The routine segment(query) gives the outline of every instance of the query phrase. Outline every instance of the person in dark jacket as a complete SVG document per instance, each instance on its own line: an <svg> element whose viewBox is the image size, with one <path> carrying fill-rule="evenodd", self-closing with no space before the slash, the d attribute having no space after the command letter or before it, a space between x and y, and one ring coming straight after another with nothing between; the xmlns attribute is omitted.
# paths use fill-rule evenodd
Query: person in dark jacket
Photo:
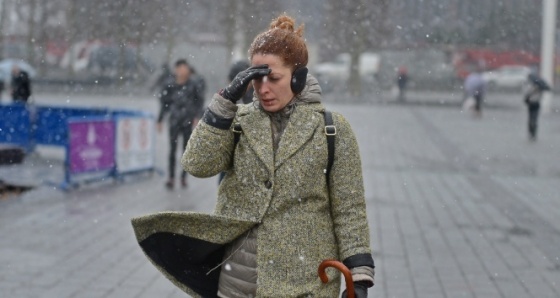
<svg viewBox="0 0 560 298"><path fill-rule="evenodd" d="M163 63L162 66L162 71L161 73L150 89L152 92L157 90L159 92L163 90L169 85L174 83L175 79L173 74L170 69L170 68L167 63Z"/></svg>
<svg viewBox="0 0 560 298"><path fill-rule="evenodd" d="M183 149L185 148L192 132L193 126L196 126L202 112L204 101L204 86L202 77L192 75L191 69L185 59L180 59L175 64L175 81L164 88L161 95L161 106L158 118L158 131L162 131L164 118L168 115L170 149L169 156L168 179L165 184L167 188L171 189L174 187L176 166L176 156L177 146L181 137L183 140ZM181 170L181 186L187 187L186 172Z"/></svg>
<svg viewBox="0 0 560 298"><path fill-rule="evenodd" d="M203 98L206 91L206 82L203 76L199 74L195 68L191 65L189 65L190 73L190 80L191 80L195 83L197 90L201 91L201 96L203 96Z"/></svg>
<svg viewBox="0 0 560 298"><path fill-rule="evenodd" d="M2 93L4 92L5 86L4 81L1 77L0 79L0 102L2 99Z"/></svg>
<svg viewBox="0 0 560 298"><path fill-rule="evenodd" d="M27 72L23 71L16 66L15 65L12 69L11 95L14 102L27 102L32 93L31 90L31 84L29 76Z"/></svg>
<svg viewBox="0 0 560 298"><path fill-rule="evenodd" d="M540 110L540 102L544 91L546 91L550 88L540 77L535 74L530 74L528 77L528 83L527 88L524 100L528 110L528 126L529 138L531 141L535 141L537 136L538 117Z"/></svg>
<svg viewBox="0 0 560 298"><path fill-rule="evenodd" d="M475 70L466 77L464 84L465 100L468 100L469 98L473 98L475 102L474 108L475 116L480 117L482 116L482 105L486 91L486 83L482 76L481 67L477 67Z"/></svg>
<svg viewBox="0 0 560 298"><path fill-rule="evenodd" d="M402 66L398 68L397 78L398 96L398 100L401 101L405 101L406 99L405 93L406 91L407 84L409 79L407 67Z"/></svg>

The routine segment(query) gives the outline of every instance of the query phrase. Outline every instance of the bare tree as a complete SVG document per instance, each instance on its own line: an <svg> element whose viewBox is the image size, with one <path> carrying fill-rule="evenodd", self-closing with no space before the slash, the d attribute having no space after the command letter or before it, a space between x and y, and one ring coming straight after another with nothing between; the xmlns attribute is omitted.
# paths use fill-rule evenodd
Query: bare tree
<svg viewBox="0 0 560 298"><path fill-rule="evenodd" d="M268 30L270 22L282 12L282 8L278 1L268 0L250 0L243 3L245 3L240 11L241 20L243 21L242 26L244 34L244 39L245 43L244 48L245 52L249 49L250 44L257 35L262 32Z"/></svg>
<svg viewBox="0 0 560 298"><path fill-rule="evenodd" d="M361 96L362 89L359 68L360 55L367 50L376 50L386 43L390 33L388 26L389 0L377 0L373 1L365 0L360 0L351 2L347 1L330 0L326 9L329 16L329 20L326 24L327 30L325 31L326 37L321 42L328 43L327 48L336 53L347 52L351 55L351 63L349 80L348 85L352 94L356 96Z"/></svg>
<svg viewBox="0 0 560 298"><path fill-rule="evenodd" d="M247 1L235 0L229 1L214 1L213 6L217 8L220 27L218 28L220 33L223 37L223 43L226 48L228 54L227 63L231 63L232 54L239 42L242 42L241 48L244 53L246 53L253 39L261 32L267 30L271 20L279 15L282 11L281 6L277 1L268 0L260 1L251 0ZM242 35L240 40L238 40L239 35Z"/></svg>
<svg viewBox="0 0 560 298"><path fill-rule="evenodd" d="M230 64L232 63L232 54L234 50L236 39L235 41L236 33L240 24L239 20L236 16L238 15L239 3L235 0L230 1L225 1L225 6L223 12L223 24L222 28L224 29L223 33L225 38L225 46L227 50L228 56L227 63Z"/></svg>
<svg viewBox="0 0 560 298"><path fill-rule="evenodd" d="M65 39L68 45L70 50L71 49L76 40L78 32L77 23L77 0L68 0L68 3L66 11L66 30L65 34L66 38ZM69 55L69 66L67 70L70 77L74 74L73 64L74 66L74 55Z"/></svg>
<svg viewBox="0 0 560 298"><path fill-rule="evenodd" d="M28 0L29 10L28 9L27 21L28 31L26 40L27 42L27 61L33 64L35 56L34 54L35 42L36 38L35 37L35 27L36 21L35 19L37 7L37 0Z"/></svg>
<svg viewBox="0 0 560 298"><path fill-rule="evenodd" d="M36 27L35 49L39 59L34 62L38 65L39 74L43 77L46 73L47 59L47 53L49 46L49 41L58 39L61 28L60 24L58 20L49 20L57 16L57 12L60 12L66 0L52 0L50 1L38 1L37 6L39 13L39 19L37 23L41 25Z"/></svg>
<svg viewBox="0 0 560 298"><path fill-rule="evenodd" d="M166 61L170 61L172 58L174 48L177 42L177 29L176 25L178 17L177 12L173 9L173 5L167 5L164 10L167 16L166 19L167 21L164 28L164 34L166 42ZM177 3L172 3L175 4Z"/></svg>
<svg viewBox="0 0 560 298"><path fill-rule="evenodd" d="M4 55L4 31L6 20L7 13L6 12L7 8L6 1L4 0L0 0L0 59L2 59Z"/></svg>

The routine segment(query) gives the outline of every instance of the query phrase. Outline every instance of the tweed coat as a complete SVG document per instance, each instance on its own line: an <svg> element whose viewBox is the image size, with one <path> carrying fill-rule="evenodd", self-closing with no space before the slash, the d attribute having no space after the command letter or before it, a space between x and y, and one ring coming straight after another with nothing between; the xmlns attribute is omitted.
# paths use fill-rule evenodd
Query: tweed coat
<svg viewBox="0 0 560 298"><path fill-rule="evenodd" d="M199 239L212 244L225 245L254 226L258 227L257 245L258 297L335 297L339 295L340 279L337 272L328 271L330 283L323 285L317 275L317 269L321 261L328 259L348 260L361 255L371 256L359 149L350 125L341 114L333 113L334 123L337 129L335 158L328 185L324 174L327 166L327 144L324 130L323 105L319 103L296 105L281 139L277 153L273 152L270 118L265 112L251 104L239 106L235 120L242 128L242 133L236 147L232 130L216 124L208 117L197 126L192 135L182 159L183 168L195 177L211 177L226 171L226 175L219 188L217 205L214 212L217 220L232 219L232 227L228 230L225 225L197 226L202 230L214 235L219 235L218 239L210 239L201 232L195 234L175 229L170 233ZM166 269L151 256L149 251L143 246L144 250L158 268L176 284L192 296L201 293ZM153 229L149 230L149 235L137 235L140 242L155 234L162 224L154 222ZM180 226L191 226L188 213ZM205 265L207 269L217 262L215 258L211 263ZM209 231L214 228L221 228L227 231ZM146 218L138 218L136 222L136 226ZM213 250L224 252L221 247Z"/></svg>

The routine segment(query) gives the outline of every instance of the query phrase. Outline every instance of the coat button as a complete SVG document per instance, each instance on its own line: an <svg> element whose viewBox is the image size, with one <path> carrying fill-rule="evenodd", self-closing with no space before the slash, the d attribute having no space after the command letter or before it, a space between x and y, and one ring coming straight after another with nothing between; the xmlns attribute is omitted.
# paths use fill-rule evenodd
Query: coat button
<svg viewBox="0 0 560 298"><path fill-rule="evenodd" d="M269 189L272 187L272 182L270 180L266 180L268 181L265 181L265 186L268 190Z"/></svg>

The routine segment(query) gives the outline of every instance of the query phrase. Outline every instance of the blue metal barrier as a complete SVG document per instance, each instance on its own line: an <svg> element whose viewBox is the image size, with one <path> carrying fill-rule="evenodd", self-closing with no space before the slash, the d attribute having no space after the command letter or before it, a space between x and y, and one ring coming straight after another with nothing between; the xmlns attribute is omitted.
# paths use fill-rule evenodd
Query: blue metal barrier
<svg viewBox="0 0 560 298"><path fill-rule="evenodd" d="M111 115L114 116L144 116L149 115L151 114L139 111L121 110L111 110Z"/></svg>
<svg viewBox="0 0 560 298"><path fill-rule="evenodd" d="M65 146L68 142L68 128L67 123L69 118L83 118L95 116L96 117L105 117L109 118L111 115L108 109L95 109L75 108L53 107L37 107L37 113L35 125L34 138L36 144L45 145Z"/></svg>
<svg viewBox="0 0 560 298"><path fill-rule="evenodd" d="M8 105L0 105L0 143L5 143L18 146L23 148L27 151L31 151L33 149L32 134L32 126L30 113L24 104L10 104Z"/></svg>
<svg viewBox="0 0 560 298"><path fill-rule="evenodd" d="M19 104L0 105L0 143L7 143L17 145L31 152L35 145L45 145L62 147L66 150L65 173L65 180L61 185L64 190L80 182L95 176L95 179L109 177L117 178L127 174L149 170L154 170L155 154L155 140L154 119L153 115L139 111L56 107L38 106Z"/></svg>

